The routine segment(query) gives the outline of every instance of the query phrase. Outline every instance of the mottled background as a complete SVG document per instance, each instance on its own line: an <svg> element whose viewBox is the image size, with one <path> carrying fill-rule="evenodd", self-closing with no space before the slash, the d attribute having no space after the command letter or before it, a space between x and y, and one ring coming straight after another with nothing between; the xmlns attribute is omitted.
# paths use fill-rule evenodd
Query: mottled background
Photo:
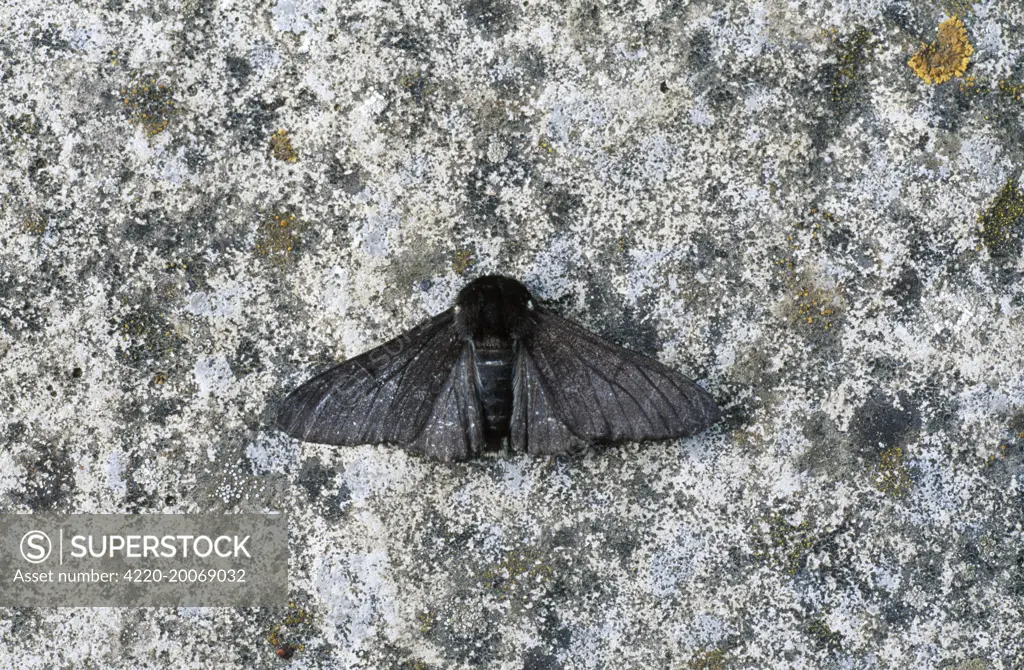
<svg viewBox="0 0 1024 670"><path fill-rule="evenodd" d="M278 609L13 609L0 619L0 668L304 667L309 668L1020 668L1024 662L1024 328L1024 195L1016 181L1024 161L1024 8L1018 0L636 1L598 3L269 0L94 1L0 0L0 511L183 513L284 511L291 515L292 605ZM691 440L621 447L578 459L499 458L446 467L382 447L337 449L298 443L270 428L278 401L313 371L382 342L447 306L465 281L495 271L515 275L560 312L700 380L727 411L722 424ZM963 18L973 50L965 75L929 85L907 63L953 14Z"/></svg>

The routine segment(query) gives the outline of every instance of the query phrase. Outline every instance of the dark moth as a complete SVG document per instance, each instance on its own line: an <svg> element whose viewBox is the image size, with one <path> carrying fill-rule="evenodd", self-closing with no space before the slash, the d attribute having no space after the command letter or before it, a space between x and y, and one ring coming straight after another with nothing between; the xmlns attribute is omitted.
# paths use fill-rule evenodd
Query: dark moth
<svg viewBox="0 0 1024 670"><path fill-rule="evenodd" d="M596 443L663 439L693 435L720 419L720 411L709 394L682 375L653 360L610 343L539 305L521 282L502 276L483 276L464 287L450 309L374 349L331 368L295 389L285 400L278 419L280 429L304 441L336 445L390 443L441 461L464 460L507 443L513 451L535 454L579 453Z"/></svg>

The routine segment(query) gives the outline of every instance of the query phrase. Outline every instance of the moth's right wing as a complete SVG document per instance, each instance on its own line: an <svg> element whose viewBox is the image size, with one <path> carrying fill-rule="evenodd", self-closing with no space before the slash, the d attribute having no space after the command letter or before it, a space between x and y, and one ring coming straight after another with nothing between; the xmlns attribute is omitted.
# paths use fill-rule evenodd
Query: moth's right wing
<svg viewBox="0 0 1024 670"><path fill-rule="evenodd" d="M298 387L284 401L276 423L284 432L300 440L333 445L348 445L390 443L442 460L455 460L465 458L477 452L483 443L482 413L473 386L475 374L470 346L457 334L452 310L448 310L421 325L374 349L331 368Z"/></svg>

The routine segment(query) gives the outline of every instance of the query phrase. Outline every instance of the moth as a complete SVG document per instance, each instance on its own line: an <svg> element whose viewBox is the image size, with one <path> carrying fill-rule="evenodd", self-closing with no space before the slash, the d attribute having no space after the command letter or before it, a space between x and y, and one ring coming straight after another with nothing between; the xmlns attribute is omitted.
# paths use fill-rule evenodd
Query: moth
<svg viewBox="0 0 1024 670"><path fill-rule="evenodd" d="M690 380L653 359L612 344L539 304L523 284L509 277L490 275L476 279L460 290L454 306L379 347L336 365L298 387L285 398L277 423L286 434L305 441L334 445L391 444L440 461L464 460L507 445L513 451L539 455L578 454L599 443L666 439L692 435L715 423L722 414L710 395Z"/></svg>

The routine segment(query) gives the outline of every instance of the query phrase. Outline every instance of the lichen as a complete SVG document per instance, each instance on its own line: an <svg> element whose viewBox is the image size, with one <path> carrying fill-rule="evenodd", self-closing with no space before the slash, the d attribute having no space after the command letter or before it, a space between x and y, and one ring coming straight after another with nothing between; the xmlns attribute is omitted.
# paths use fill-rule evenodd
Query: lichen
<svg viewBox="0 0 1024 670"><path fill-rule="evenodd" d="M796 575L808 553L814 545L814 530L810 521L805 519L798 524L791 524L783 512L775 512L766 519L764 523L767 527L767 534L762 536L757 540L753 554L766 563L775 567L790 576Z"/></svg>
<svg viewBox="0 0 1024 670"><path fill-rule="evenodd" d="M294 163L298 161L298 154L286 129L280 129L271 136L269 148L273 158L282 161Z"/></svg>
<svg viewBox="0 0 1024 670"><path fill-rule="evenodd" d="M486 585L498 592L503 599L516 590L522 588L528 588L551 579L553 571L539 551L531 547L527 547L509 551L495 567L485 570L481 576Z"/></svg>
<svg viewBox="0 0 1024 670"><path fill-rule="evenodd" d="M687 663L687 667L691 670L724 670L727 660L725 652L720 649L707 649L698 651Z"/></svg>
<svg viewBox="0 0 1024 670"><path fill-rule="evenodd" d="M808 634L820 648L825 648L831 651L842 649L842 635L829 627L823 618L815 618L808 623L806 630Z"/></svg>
<svg viewBox="0 0 1024 670"><path fill-rule="evenodd" d="M286 265L293 260L293 256L298 244L302 227L302 221L293 213L289 211L281 211L268 218L260 227L257 236L256 251L258 255L277 265Z"/></svg>
<svg viewBox="0 0 1024 670"><path fill-rule="evenodd" d="M848 101L862 71L876 43L872 32L864 27L858 26L848 35L840 37L837 30L832 32L833 44L838 64L835 76L830 89L830 100L835 104L842 105Z"/></svg>
<svg viewBox="0 0 1024 670"><path fill-rule="evenodd" d="M37 212L33 211L27 211L24 216L23 227L25 231L37 236L41 236L45 234L49 226L49 220Z"/></svg>
<svg viewBox="0 0 1024 670"><path fill-rule="evenodd" d="M428 95L435 92L436 88L428 78L420 72L416 72L412 74L403 76L400 81L402 87L408 91L417 103L422 103Z"/></svg>
<svg viewBox="0 0 1024 670"><path fill-rule="evenodd" d="M268 628L267 642L273 647L276 655L283 660L288 660L294 657L295 653L305 651L306 647L304 640L309 636L311 631L312 617L310 611L292 601L280 623Z"/></svg>
<svg viewBox="0 0 1024 670"><path fill-rule="evenodd" d="M929 84L940 84L950 80L954 77L962 77L965 73L975 49L969 40L966 27L960 18L954 16L939 25L937 40L922 47L908 62L909 67L923 80Z"/></svg>
<svg viewBox="0 0 1024 670"><path fill-rule="evenodd" d="M898 498L904 497L911 489L913 485L909 471L904 460L904 452L902 447L897 446L884 451L880 454L880 461L876 467L874 482L875 487L881 492L887 496Z"/></svg>
<svg viewBox="0 0 1024 670"><path fill-rule="evenodd" d="M469 250L460 250L456 252L455 257L452 263L452 268L455 273L460 276L464 275L475 263L475 257L473 252Z"/></svg>
<svg viewBox="0 0 1024 670"><path fill-rule="evenodd" d="M132 123L143 128L150 137L165 131L169 125L171 117L179 111L173 95L173 89L167 84L161 83L156 76L139 74L135 76L131 84L121 90L124 108L128 113Z"/></svg>
<svg viewBox="0 0 1024 670"><path fill-rule="evenodd" d="M978 226L981 243L994 255L1004 255L1011 251L1017 241L1024 218L1024 192L1019 188L1015 179L1010 179L1004 185L989 208L978 216Z"/></svg>
<svg viewBox="0 0 1024 670"><path fill-rule="evenodd" d="M127 341L127 346L122 352L122 359L126 362L134 365L158 363L165 363L175 358L176 354L185 342L163 314L147 310L141 310L127 315L118 325L118 330Z"/></svg>

